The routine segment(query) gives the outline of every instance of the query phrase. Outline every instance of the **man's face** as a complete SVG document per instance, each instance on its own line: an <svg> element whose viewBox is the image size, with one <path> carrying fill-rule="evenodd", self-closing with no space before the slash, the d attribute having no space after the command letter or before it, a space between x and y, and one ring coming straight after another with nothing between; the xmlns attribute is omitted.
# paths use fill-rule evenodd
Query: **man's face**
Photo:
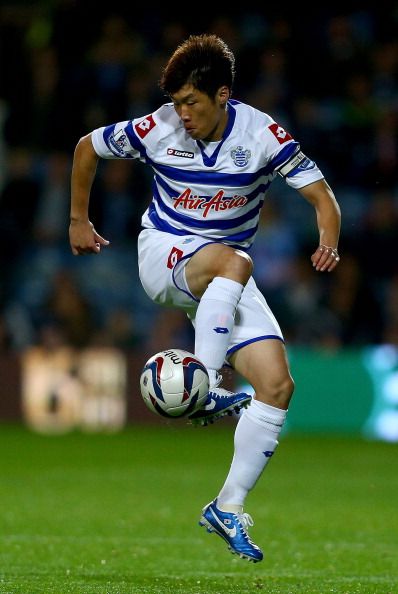
<svg viewBox="0 0 398 594"><path fill-rule="evenodd" d="M187 133L195 140L203 140L207 141L220 140L226 126L228 118L227 119L226 103L229 97L229 92L227 87L221 87L217 92L214 98L209 97L207 94L198 90L192 84L186 84L177 92L171 95L175 109L183 124Z"/></svg>

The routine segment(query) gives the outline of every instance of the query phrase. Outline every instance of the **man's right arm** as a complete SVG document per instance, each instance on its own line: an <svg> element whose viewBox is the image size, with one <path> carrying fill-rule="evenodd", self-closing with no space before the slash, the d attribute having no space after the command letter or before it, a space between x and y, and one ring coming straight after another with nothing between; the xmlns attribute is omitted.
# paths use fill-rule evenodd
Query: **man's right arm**
<svg viewBox="0 0 398 594"><path fill-rule="evenodd" d="M98 156L94 150L91 139L91 134L80 139L75 149L73 163L71 181L71 202L69 236L71 248L74 255L82 255L92 253L99 253L102 246L107 246L109 242L100 236L95 230L93 225L89 219L89 204L91 188L95 177L98 161Z"/></svg>

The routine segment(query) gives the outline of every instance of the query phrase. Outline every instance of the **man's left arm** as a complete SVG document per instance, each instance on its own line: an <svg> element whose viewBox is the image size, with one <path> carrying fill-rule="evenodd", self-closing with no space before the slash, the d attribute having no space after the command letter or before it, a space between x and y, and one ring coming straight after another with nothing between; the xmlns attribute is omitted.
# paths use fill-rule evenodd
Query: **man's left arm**
<svg viewBox="0 0 398 594"><path fill-rule="evenodd" d="M316 217L319 234L319 245L311 257L313 265L317 271L326 271L330 272L336 267L340 260L338 252L338 244L340 232L341 218L341 214L339 206L332 190L325 180L323 179L299 189L299 193L313 206L316 212Z"/></svg>

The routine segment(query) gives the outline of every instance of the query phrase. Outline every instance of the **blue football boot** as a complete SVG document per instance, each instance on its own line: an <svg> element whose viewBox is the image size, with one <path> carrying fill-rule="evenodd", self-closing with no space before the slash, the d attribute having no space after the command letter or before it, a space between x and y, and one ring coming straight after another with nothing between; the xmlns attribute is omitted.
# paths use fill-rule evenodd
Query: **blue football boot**
<svg viewBox="0 0 398 594"><path fill-rule="evenodd" d="M250 515L246 513L242 513L224 512L217 508L216 499L203 508L200 520L198 525L206 527L208 532L214 532L223 538L227 543L231 553L239 555L240 558L255 562L260 562L263 558L263 554L260 548L251 541L247 531L248 527L253 526L253 521Z"/></svg>
<svg viewBox="0 0 398 594"><path fill-rule="evenodd" d="M237 413L243 408L247 407L251 401L252 396L243 392L234 393L222 388L214 387L209 390L207 398L204 405L189 416L188 417L192 424L205 426L214 422L214 421L227 415L232 415L234 412Z"/></svg>

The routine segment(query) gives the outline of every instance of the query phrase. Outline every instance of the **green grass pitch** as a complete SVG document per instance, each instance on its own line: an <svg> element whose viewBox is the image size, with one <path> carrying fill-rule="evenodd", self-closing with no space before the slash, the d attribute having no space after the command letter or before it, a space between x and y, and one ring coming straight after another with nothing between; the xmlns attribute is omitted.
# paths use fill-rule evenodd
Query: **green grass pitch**
<svg viewBox="0 0 398 594"><path fill-rule="evenodd" d="M265 561L253 565L230 554L223 540L198 526L199 511L218 491L228 470L232 448L233 424L224 421L207 428L191 428L178 421L158 427L133 426L115 435L77 433L61 436L40 436L20 427L0 426L0 594L249 594L319 594L397 594L398 587L398 446L339 437L285 435L281 440L278 451L247 501L246 509L256 521L250 535L265 551Z"/></svg>

